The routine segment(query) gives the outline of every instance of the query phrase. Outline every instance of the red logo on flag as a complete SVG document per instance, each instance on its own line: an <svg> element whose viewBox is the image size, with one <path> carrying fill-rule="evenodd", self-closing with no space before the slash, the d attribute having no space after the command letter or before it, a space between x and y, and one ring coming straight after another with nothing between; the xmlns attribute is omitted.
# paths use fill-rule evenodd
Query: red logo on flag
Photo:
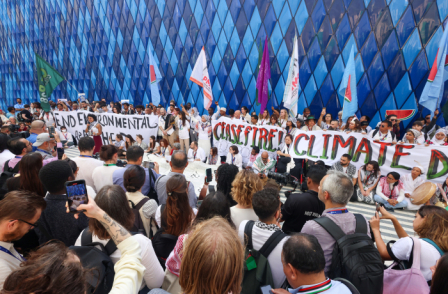
<svg viewBox="0 0 448 294"><path fill-rule="evenodd" d="M351 86L350 88L351 84L350 82L351 80L351 75L349 75L348 83L346 89L344 98L347 102L351 102L352 101Z"/></svg>
<svg viewBox="0 0 448 294"><path fill-rule="evenodd" d="M153 65L150 65L150 82L152 83L156 82L156 76L155 72L154 67Z"/></svg>
<svg viewBox="0 0 448 294"><path fill-rule="evenodd" d="M433 82L437 73L438 68L437 67L437 58L439 50L439 48L436 55L436 56L434 60L433 67L431 69L430 73L428 77L428 81L431 82Z"/></svg>

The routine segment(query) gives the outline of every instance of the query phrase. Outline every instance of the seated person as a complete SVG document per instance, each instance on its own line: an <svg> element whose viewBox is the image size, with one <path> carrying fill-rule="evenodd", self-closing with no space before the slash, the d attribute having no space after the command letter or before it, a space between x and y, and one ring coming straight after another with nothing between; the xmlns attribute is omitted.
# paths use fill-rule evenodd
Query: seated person
<svg viewBox="0 0 448 294"><path fill-rule="evenodd" d="M232 145L229 149L229 153L227 155L226 159L226 163L230 164L235 165L240 169L242 168L242 157L240 153L239 155L239 150L237 146L236 145Z"/></svg>
<svg viewBox="0 0 448 294"><path fill-rule="evenodd" d="M447 141L446 130L442 128L441 128L436 131L434 136L431 140L427 140L425 143L425 146L433 145L434 146L446 146L448 145Z"/></svg>
<svg viewBox="0 0 448 294"><path fill-rule="evenodd" d="M313 115L309 115L306 120L306 125L301 128L302 131L314 131L323 130L318 126L316 125L316 121L314 116Z"/></svg>
<svg viewBox="0 0 448 294"><path fill-rule="evenodd" d="M259 155L259 147L255 146L254 146L249 157L249 160L246 166L246 168L253 168L253 165Z"/></svg>
<svg viewBox="0 0 448 294"><path fill-rule="evenodd" d="M411 196L415 189L419 186L425 182L425 178L422 176L424 172L424 168L422 166L418 165L413 167L410 174L406 174L401 177L401 181L403 182L405 199L404 201L406 201L408 205L407 204L407 209L410 210L418 210L424 204L420 205L416 205L411 202Z"/></svg>
<svg viewBox="0 0 448 294"><path fill-rule="evenodd" d="M263 151L265 152L262 152L261 156L257 158L252 167L255 174L260 174L258 175L263 178L268 175L266 174L269 172L274 170L276 162L276 160L269 158L269 155L267 151Z"/></svg>
<svg viewBox="0 0 448 294"><path fill-rule="evenodd" d="M420 144L417 139L419 137L421 137L421 133L417 130L413 129L408 129L406 132L405 136L403 138L402 143L412 144L416 144L420 145Z"/></svg>
<svg viewBox="0 0 448 294"><path fill-rule="evenodd" d="M358 171L358 176L357 180L358 182L358 186L356 190L357 196L357 200L360 202L373 203L373 199L375 194L375 189L381 176L381 172L377 161L369 161L367 164L362 166Z"/></svg>
<svg viewBox="0 0 448 294"><path fill-rule="evenodd" d="M206 158L207 160L206 155L204 149L198 146L198 142L197 141L193 141L190 145L190 149L188 149L188 161L191 162L196 161L205 162Z"/></svg>
<svg viewBox="0 0 448 294"><path fill-rule="evenodd" d="M403 183L400 179L400 174L396 172L391 172L387 174L387 177L382 177L379 182L376 189L376 195L374 196L374 200L379 203L384 204L387 211L393 212L395 208L405 208L408 204L406 200L405 202L404 187Z"/></svg>
<svg viewBox="0 0 448 294"><path fill-rule="evenodd" d="M295 162L291 157L290 152L290 148L292 148L293 137L289 134L288 133L285 137L285 143L281 151L277 151L278 159L277 168L277 172L280 173L289 173L291 169L295 168Z"/></svg>

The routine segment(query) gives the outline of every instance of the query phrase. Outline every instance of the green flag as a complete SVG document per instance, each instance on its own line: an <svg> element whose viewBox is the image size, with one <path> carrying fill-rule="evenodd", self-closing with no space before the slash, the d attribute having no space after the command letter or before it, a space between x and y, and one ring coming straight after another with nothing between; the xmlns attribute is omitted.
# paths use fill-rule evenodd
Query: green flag
<svg viewBox="0 0 448 294"><path fill-rule="evenodd" d="M50 111L49 99L53 91L61 82L66 79L59 73L48 63L41 57L35 52L36 60L36 66L38 82L40 99L41 106L44 111Z"/></svg>

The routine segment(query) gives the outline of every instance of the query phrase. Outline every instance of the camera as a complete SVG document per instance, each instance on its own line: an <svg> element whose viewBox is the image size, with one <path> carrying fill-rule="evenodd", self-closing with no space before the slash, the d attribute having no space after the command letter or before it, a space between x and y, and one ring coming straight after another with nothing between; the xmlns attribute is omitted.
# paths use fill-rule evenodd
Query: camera
<svg viewBox="0 0 448 294"><path fill-rule="evenodd" d="M267 174L268 178L270 178L274 180L279 184L281 185L285 185L288 183L288 179L289 173L284 173L284 174L273 172L268 172Z"/></svg>
<svg viewBox="0 0 448 294"><path fill-rule="evenodd" d="M123 161L118 159L116 165L118 167L125 167L127 164L127 162Z"/></svg>

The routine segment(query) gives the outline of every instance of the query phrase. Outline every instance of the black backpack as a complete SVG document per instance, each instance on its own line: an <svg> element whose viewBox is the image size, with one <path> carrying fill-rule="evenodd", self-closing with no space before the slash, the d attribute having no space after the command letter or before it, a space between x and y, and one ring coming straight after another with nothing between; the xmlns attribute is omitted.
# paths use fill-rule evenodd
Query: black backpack
<svg viewBox="0 0 448 294"><path fill-rule="evenodd" d="M162 223L161 229L160 227L152 239L152 244L156 255L161 265L164 270L166 269L165 264L168 257L173 250L178 240L178 236L173 235L165 233L165 230ZM164 210L166 205L164 203L161 207L161 215Z"/></svg>
<svg viewBox="0 0 448 294"><path fill-rule="evenodd" d="M244 229L246 248L245 253L244 274L242 284L242 289L241 294L262 294L260 287L268 285L275 289L271 269L268 261L268 257L275 248L287 235L280 230L272 234L265 243L258 251L253 248L252 237L252 232L255 221L248 221L245 226L245 231ZM253 260L249 259L253 258Z"/></svg>
<svg viewBox="0 0 448 294"><path fill-rule="evenodd" d="M87 227L82 233L81 238L81 246L71 246L70 249L74 250L81 261L84 268L93 269L91 276L87 279L90 286L87 293L106 294L110 292L112 288L114 279L114 265L110 257L110 255L118 249L112 239L104 246L100 243L92 241L92 234ZM101 247L101 249L96 248L95 246Z"/></svg>
<svg viewBox="0 0 448 294"><path fill-rule="evenodd" d="M381 294L383 291L383 280L384 268L382 259L373 241L367 234L367 224L365 218L359 214L355 214L356 222L355 234L347 235L329 218L325 217L321 217L313 220L326 230L336 241L332 255L332 261L328 275L329 279L342 278L347 279L358 289L363 289L362 294Z"/></svg>
<svg viewBox="0 0 448 294"><path fill-rule="evenodd" d="M150 188L147 195L149 198L155 200L159 205L158 195L156 189L155 190L156 184L156 180L154 175L152 169L149 168L149 182ZM163 177L163 175L162 174L159 178Z"/></svg>
<svg viewBox="0 0 448 294"><path fill-rule="evenodd" d="M131 203L131 207L134 214L134 224L131 230L133 232L134 232L148 236L148 232L146 232L143 223L139 210L143 207L144 204L150 200L151 199L144 197L146 198L142 199L136 206L131 200L127 200Z"/></svg>
<svg viewBox="0 0 448 294"><path fill-rule="evenodd" d="M15 167L13 169L9 167L9 164L10 160L7 160L4 165L4 171L1 173L0 178L0 200L2 200L8 192L8 189L6 183L8 179L13 177L15 173L16 174L19 173L19 163L17 163Z"/></svg>

